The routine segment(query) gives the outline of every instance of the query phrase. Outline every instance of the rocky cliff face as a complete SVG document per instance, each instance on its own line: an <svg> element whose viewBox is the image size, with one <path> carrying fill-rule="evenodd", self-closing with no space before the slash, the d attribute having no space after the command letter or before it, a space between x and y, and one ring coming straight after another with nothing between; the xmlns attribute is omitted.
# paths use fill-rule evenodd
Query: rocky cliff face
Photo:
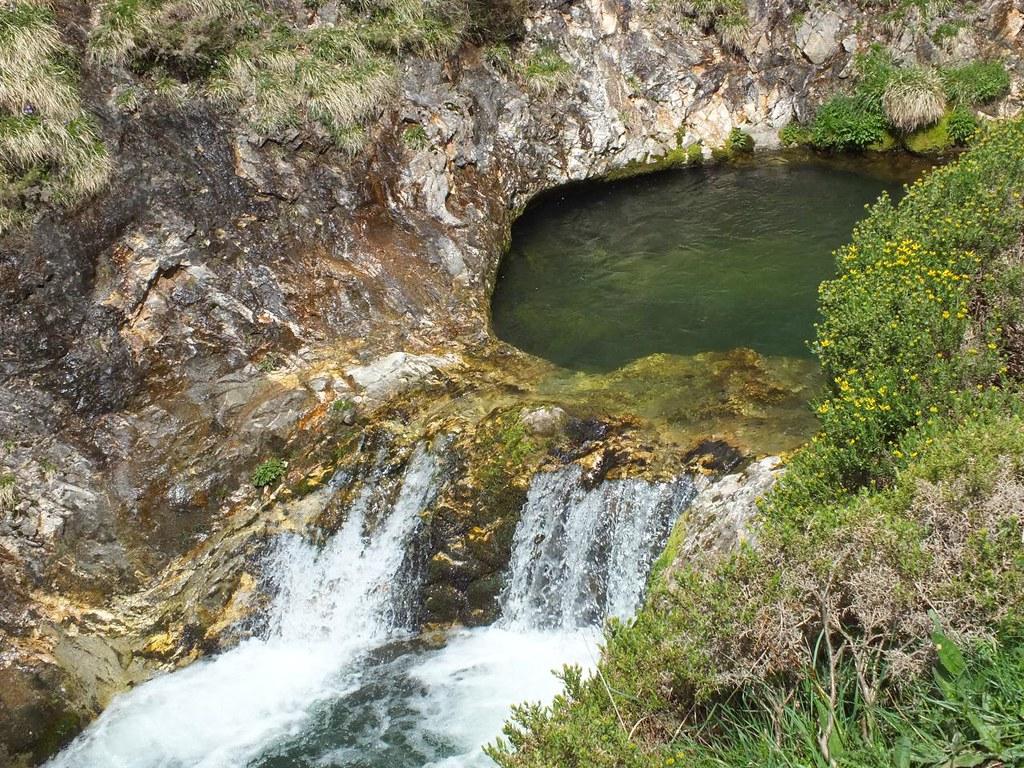
<svg viewBox="0 0 1024 768"><path fill-rule="evenodd" d="M72 212L51 212L30 228L0 240L0 762L38 761L92 717L116 691L167 664L181 663L230 640L232 623L259 603L257 556L268 531L322 517L330 501L314 487L336 470L335 448L372 421L437 432L453 394L473 393L472 407L458 411L459 428L473 435L493 409L514 403L544 366L500 345L490 334L487 302L514 213L543 189L647 165L698 143L706 155L738 125L769 148L782 128L848 77L853 54L876 40L890 43L901 56L937 61L980 55L1008 55L1020 75L1024 12L1019 0L989 0L943 45L934 44L909 17L893 22L850 3L813 7L762 0L752 8L748 31L725 47L715 34L640 2L544 0L535 11L510 64L469 46L447 61L406 61L399 96L374 126L368 147L353 158L298 131L264 138L209 105L149 94L130 110L114 103L115 75L88 75L85 92L114 156L115 176L108 190ZM247 481L254 467L270 454L294 458L285 494L262 495ZM430 546L446 558L466 536L506 535L496 519L460 519ZM516 64L540 51L555 52L565 66L561 76L539 82ZM464 590L437 608L436 620L471 617ZM472 481L453 496L465 509L480 501ZM1018 109L1022 98L1019 76L1003 111ZM502 558L493 561L472 579L494 576ZM509 470L510 486L523 488L521 475ZM653 444L641 435L626 453ZM486 620L487 599L473 609Z"/></svg>

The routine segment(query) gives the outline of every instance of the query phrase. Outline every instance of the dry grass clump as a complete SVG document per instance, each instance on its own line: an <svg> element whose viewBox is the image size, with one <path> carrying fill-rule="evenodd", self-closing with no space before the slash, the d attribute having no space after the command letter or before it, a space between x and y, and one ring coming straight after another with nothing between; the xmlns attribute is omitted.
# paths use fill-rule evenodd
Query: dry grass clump
<svg viewBox="0 0 1024 768"><path fill-rule="evenodd" d="M646 0L647 7L655 14L680 13L694 20L698 26L705 30L713 31L726 48L739 49L743 45L749 25L748 11L746 0Z"/></svg>
<svg viewBox="0 0 1024 768"><path fill-rule="evenodd" d="M574 79L572 65L560 55L556 48L552 46L545 46L534 51L525 61L521 67L521 72L530 91L541 96L550 96L569 87Z"/></svg>
<svg viewBox="0 0 1024 768"><path fill-rule="evenodd" d="M890 81L886 86L882 99L883 106L890 123L899 130L910 132L936 123L946 113L947 105L944 87L941 76L936 70L919 68L902 68L895 70Z"/></svg>
<svg viewBox="0 0 1024 768"><path fill-rule="evenodd" d="M80 103L77 76L72 57L62 41L49 6L42 2L23 0L0 8L0 233L24 217L36 198L43 197L65 204L74 203L96 192L106 184L111 168L106 150Z"/></svg>
<svg viewBox="0 0 1024 768"><path fill-rule="evenodd" d="M211 96L238 109L259 131L270 133L291 127L319 127L345 149L358 148L367 121L380 110L396 90L397 59L407 53L440 58L457 48L474 19L466 0L349 0L340 4L336 20L308 27L304 18L293 18L294 9L284 4L257 3L252 0L108 0L99 6L88 50L96 61L131 66L137 70L162 71L203 85Z"/></svg>
<svg viewBox="0 0 1024 768"><path fill-rule="evenodd" d="M96 6L94 29L89 39L88 52L96 63L124 65L134 58L189 58L198 59L215 54L218 40L225 41L250 24L258 7L247 0L107 0Z"/></svg>
<svg viewBox="0 0 1024 768"><path fill-rule="evenodd" d="M317 123L343 144L395 89L393 62L364 45L347 30L323 28L301 36L295 35L269 45L257 43L240 47L228 57L209 83L210 92L218 98L235 102L246 116L263 132L271 132L310 121Z"/></svg>

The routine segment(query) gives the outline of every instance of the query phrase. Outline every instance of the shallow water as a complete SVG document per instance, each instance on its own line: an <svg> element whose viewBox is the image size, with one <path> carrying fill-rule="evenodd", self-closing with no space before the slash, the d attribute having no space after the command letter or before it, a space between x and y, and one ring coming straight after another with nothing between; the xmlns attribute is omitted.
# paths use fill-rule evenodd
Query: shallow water
<svg viewBox="0 0 1024 768"><path fill-rule="evenodd" d="M834 273L832 251L849 239L853 225L883 190L899 196L902 182L912 179L921 169L876 165L853 169L804 160L797 162L778 161L749 166L685 169L614 184L592 184L540 199L514 224L511 248L501 265L492 304L493 327L500 338L567 369L606 372L654 353L685 355L747 347L769 356L806 356L816 317L817 286Z"/></svg>

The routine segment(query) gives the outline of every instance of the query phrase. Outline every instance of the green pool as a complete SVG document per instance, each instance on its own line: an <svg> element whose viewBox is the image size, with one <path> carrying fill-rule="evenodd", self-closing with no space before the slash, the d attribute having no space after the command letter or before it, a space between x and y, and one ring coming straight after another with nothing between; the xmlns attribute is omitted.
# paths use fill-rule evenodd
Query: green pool
<svg viewBox="0 0 1024 768"><path fill-rule="evenodd" d="M806 356L816 317L816 286L833 274L833 250L848 240L854 224L883 190L898 196L902 182L918 176L921 168L881 162L851 168L821 161L775 157L747 166L721 166L673 171L622 182L585 185L540 198L513 226L511 246L502 263L492 299L493 329L502 340L568 369L606 372L654 353L685 355L747 347L769 356Z"/></svg>

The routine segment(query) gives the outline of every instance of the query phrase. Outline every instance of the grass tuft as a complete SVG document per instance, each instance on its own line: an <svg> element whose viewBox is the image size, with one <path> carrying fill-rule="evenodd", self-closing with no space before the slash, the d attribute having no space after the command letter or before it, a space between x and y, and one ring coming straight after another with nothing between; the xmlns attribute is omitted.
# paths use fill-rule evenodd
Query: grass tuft
<svg viewBox="0 0 1024 768"><path fill-rule="evenodd" d="M111 163L94 125L83 109L79 97L78 75L70 51L61 39L51 10L46 3L23 0L0 8L0 233L30 219L39 199L50 199L71 206L105 187L111 172Z"/></svg>
<svg viewBox="0 0 1024 768"><path fill-rule="evenodd" d="M573 66L561 56L555 48L550 46L540 48L532 53L526 61L523 67L522 72L531 91L543 95L551 95L570 86L573 81Z"/></svg>
<svg viewBox="0 0 1024 768"><path fill-rule="evenodd" d="M932 69L912 68L895 69L882 95L882 103L890 125L903 132L910 132L934 124L945 114L947 106L942 81L938 73Z"/></svg>

